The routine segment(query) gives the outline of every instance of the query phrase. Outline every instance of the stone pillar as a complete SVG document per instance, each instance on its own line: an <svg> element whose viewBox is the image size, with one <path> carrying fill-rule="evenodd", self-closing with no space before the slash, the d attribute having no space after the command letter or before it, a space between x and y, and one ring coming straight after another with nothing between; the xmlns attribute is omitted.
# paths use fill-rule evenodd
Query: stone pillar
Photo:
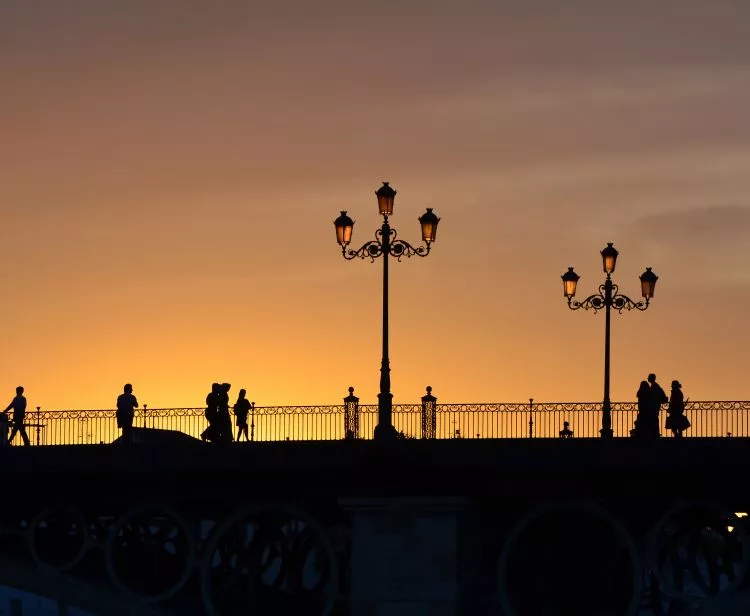
<svg viewBox="0 0 750 616"><path fill-rule="evenodd" d="M351 513L352 523L350 616L457 616L459 595L457 570L458 550L458 521L465 502L459 498L363 498L341 500L341 505Z"/></svg>

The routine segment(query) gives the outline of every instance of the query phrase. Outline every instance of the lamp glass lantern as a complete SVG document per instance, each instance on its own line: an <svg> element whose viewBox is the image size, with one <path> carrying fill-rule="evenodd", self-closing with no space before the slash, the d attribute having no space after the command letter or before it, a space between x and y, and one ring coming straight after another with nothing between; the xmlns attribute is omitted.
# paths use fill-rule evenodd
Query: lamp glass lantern
<svg viewBox="0 0 750 616"><path fill-rule="evenodd" d="M563 282L564 294L564 298L570 299L574 297L576 292L577 283L581 276L574 272L574 267L568 267L568 270L561 277Z"/></svg>
<svg viewBox="0 0 750 616"><path fill-rule="evenodd" d="M377 197L379 211L380 215L389 216L393 214L393 209L396 192L389 184L388 182L383 182L383 184L375 193Z"/></svg>
<svg viewBox="0 0 750 616"><path fill-rule="evenodd" d="M614 248L612 243L607 243L607 245L601 252L603 263L603 269L605 273L609 275L614 273L619 252Z"/></svg>
<svg viewBox="0 0 750 616"><path fill-rule="evenodd" d="M427 208L425 213L418 219L421 226L423 241L427 243L428 245L436 239L437 226L440 220L434 213L432 208Z"/></svg>
<svg viewBox="0 0 750 616"><path fill-rule="evenodd" d="M346 211L341 211L340 215L334 222L336 230L336 235L337 241L342 247L347 245L350 243L353 231L354 221L348 216Z"/></svg>
<svg viewBox="0 0 750 616"><path fill-rule="evenodd" d="M641 284L642 294L645 299L649 300L654 297L655 286L658 279L657 275L653 273L651 267L647 267L645 272L639 277Z"/></svg>

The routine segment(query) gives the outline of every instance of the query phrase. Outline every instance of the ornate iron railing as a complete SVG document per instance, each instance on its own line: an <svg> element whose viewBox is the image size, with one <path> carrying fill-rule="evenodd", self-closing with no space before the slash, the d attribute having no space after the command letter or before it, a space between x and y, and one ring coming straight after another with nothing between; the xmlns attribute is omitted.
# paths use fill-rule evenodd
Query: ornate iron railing
<svg viewBox="0 0 750 616"><path fill-rule="evenodd" d="M439 439L460 438L557 438L567 421L574 438L598 438L601 425L601 403L534 402L530 403L477 403L469 404L437 403L434 408L434 427L428 435ZM301 440L335 440L345 438L344 405L324 406L275 406L255 407L249 418L251 439L256 441ZM48 445L93 444L113 442L119 435L114 410L44 410L27 412L27 430L32 444ZM693 426L685 432L685 437L750 437L750 401L689 401L686 405L686 414ZM134 426L180 431L197 438L206 426L203 408L156 408L137 411ZM422 404L394 405L393 421L396 428L406 437L421 438L424 424ZM612 411L612 423L615 437L629 437L637 412L637 404L632 402L615 402ZM370 439L377 421L377 405L358 405L358 434L349 436ZM672 436L664 427L666 415L666 405L661 412L660 423L662 436ZM17 436L13 445L20 445L22 440Z"/></svg>

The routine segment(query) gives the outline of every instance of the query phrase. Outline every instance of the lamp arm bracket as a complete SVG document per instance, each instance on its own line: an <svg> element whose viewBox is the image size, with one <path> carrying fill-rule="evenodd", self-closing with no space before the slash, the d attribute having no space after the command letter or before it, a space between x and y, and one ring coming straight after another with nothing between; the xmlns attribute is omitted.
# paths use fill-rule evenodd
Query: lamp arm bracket
<svg viewBox="0 0 750 616"><path fill-rule="evenodd" d="M580 309L589 310L593 309L595 313L602 309L606 306L606 301L602 285L598 294L593 294L581 301L575 300L572 298L568 298L568 307L572 310L576 310Z"/></svg>
<svg viewBox="0 0 750 616"><path fill-rule="evenodd" d="M428 244L422 245L415 247L403 240L395 240L390 243L389 250L389 254L400 261L403 256L410 258L414 256L425 257L430 253L430 245Z"/></svg>
<svg viewBox="0 0 750 616"><path fill-rule="evenodd" d="M342 254L345 259L350 260L357 258L365 259L369 258L373 262L384 253L383 246L380 241L373 240L366 243L356 250L350 249L346 247L342 247Z"/></svg>
<svg viewBox="0 0 750 616"><path fill-rule="evenodd" d="M613 286L610 306L620 313L624 310L630 311L634 309L641 311L645 311L649 305L649 299L638 301L637 302L625 295L619 294L616 285ZM598 294L591 295L583 300L579 301L569 298L568 305L571 310L576 310L581 309L588 310L593 309L595 313L606 307L607 301L605 292L602 284Z"/></svg>
<svg viewBox="0 0 750 616"><path fill-rule="evenodd" d="M612 297L612 307L620 313L624 310L630 311L634 309L641 311L645 311L649 306L650 301L648 298L644 300L635 301L625 295L615 292Z"/></svg>

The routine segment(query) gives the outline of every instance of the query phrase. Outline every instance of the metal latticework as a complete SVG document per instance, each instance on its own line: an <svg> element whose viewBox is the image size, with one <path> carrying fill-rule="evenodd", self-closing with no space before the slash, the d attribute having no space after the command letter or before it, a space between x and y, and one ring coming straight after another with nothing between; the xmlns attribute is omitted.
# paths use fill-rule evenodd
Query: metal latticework
<svg viewBox="0 0 750 616"><path fill-rule="evenodd" d="M437 399L431 395L432 389L429 385L426 389L426 395L422 397L421 432L423 439L432 439L436 438L437 430L437 418L436 414L437 404Z"/></svg>
<svg viewBox="0 0 750 616"><path fill-rule="evenodd" d="M344 398L344 438L349 439L355 439L359 438L359 398L354 395L354 387L349 387L349 395Z"/></svg>
<svg viewBox="0 0 750 616"><path fill-rule="evenodd" d="M424 404L393 404L393 424L398 431L409 437L423 436L436 439L459 438L506 439L559 438L566 422L575 439L600 437L602 402L532 402L512 403L443 403L425 408ZM284 441L337 440L347 438L372 438L378 415L378 405L363 405L352 393L353 399L345 398L344 404L321 406L256 406L253 411L254 441ZM28 432L33 445L70 445L111 443L120 436L114 410L41 410L26 414ZM711 438L750 437L750 401L690 401L685 404L685 414L693 425L683 436ZM197 439L206 426L203 407L197 408L149 408L146 414L140 409L133 424L149 428L179 431ZM638 410L636 402L612 402L612 427L615 438L630 438ZM673 438L665 426L667 416L665 404L661 410L659 423L662 437ZM17 437L12 446L23 445Z"/></svg>

